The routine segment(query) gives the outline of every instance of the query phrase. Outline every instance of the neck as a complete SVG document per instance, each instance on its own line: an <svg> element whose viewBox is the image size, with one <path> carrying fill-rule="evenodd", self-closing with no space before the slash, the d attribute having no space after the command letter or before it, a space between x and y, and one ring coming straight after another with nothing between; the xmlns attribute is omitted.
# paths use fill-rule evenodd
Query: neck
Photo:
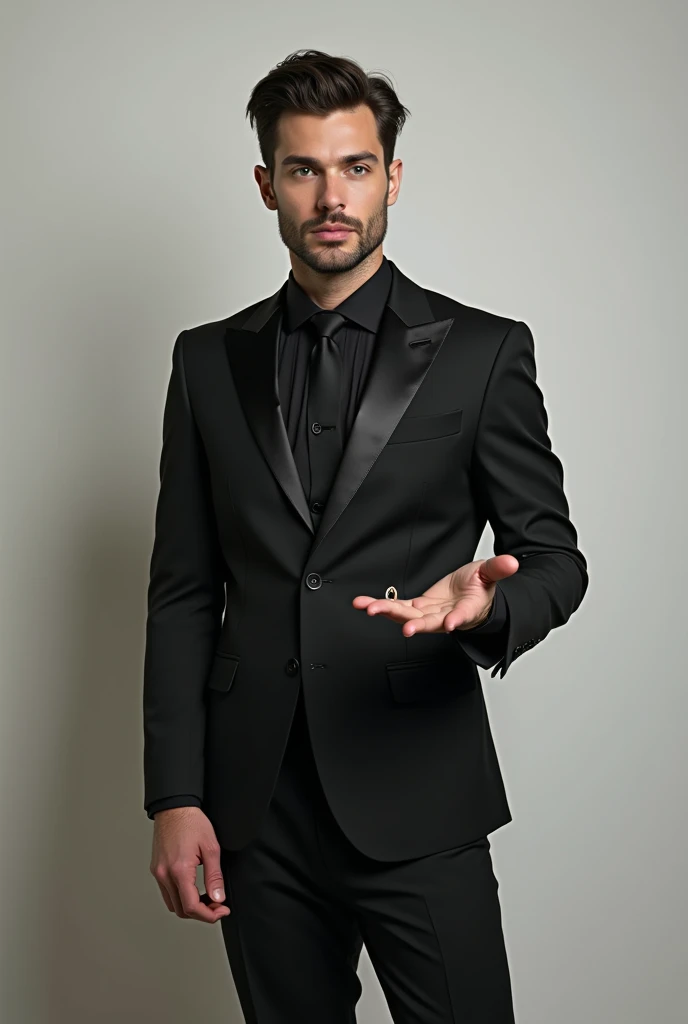
<svg viewBox="0 0 688 1024"><path fill-rule="evenodd" d="M323 273L312 269L292 253L290 253L291 264L294 278L311 300L324 309L334 309L375 274L381 265L383 257L382 246L379 246L365 259L350 270L339 273Z"/></svg>

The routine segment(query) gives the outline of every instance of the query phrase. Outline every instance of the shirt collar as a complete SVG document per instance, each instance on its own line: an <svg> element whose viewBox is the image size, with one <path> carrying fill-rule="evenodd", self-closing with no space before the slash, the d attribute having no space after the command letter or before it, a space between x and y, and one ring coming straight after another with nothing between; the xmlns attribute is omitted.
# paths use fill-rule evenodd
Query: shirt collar
<svg viewBox="0 0 688 1024"><path fill-rule="evenodd" d="M374 333L378 330L390 290L392 274L388 260L383 256L381 265L375 273L335 308L340 313L364 328ZM290 270L286 286L284 302L284 329L287 334L291 333L313 314L322 310L306 293L294 278L293 270Z"/></svg>

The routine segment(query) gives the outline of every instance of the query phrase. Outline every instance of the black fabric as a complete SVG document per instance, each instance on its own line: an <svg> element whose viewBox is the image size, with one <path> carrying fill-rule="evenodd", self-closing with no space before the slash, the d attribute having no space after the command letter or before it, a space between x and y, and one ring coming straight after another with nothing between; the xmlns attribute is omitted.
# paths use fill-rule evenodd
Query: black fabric
<svg viewBox="0 0 688 1024"><path fill-rule="evenodd" d="M221 850L221 864L230 914L221 919L222 936L246 1024L356 1024L355 1008L363 989L356 970L364 942L395 1024L460 1024L514 1024L513 998L498 895L488 836L424 857L384 864L368 857L351 844L333 817L321 786L310 743L301 690L276 788L256 839L239 851Z"/></svg>
<svg viewBox="0 0 688 1024"><path fill-rule="evenodd" d="M281 411L290 444L305 493L310 498L309 505L324 500L312 488L309 442L308 387L310 360L316 336L311 325L335 312L346 320L336 331L336 343L341 357L340 372L340 408L341 444L345 446L356 416L374 354L376 339L389 293L392 276L389 261L384 256L377 271L332 311L323 310L306 294L290 270L286 285L282 324L278 346L278 389ZM509 630L508 606L498 583L489 617L481 626L457 632L463 650L482 667L488 667L498 661L505 651ZM196 795L180 794L160 799L148 806L147 815L151 820L158 811L181 806L203 806ZM311 508L311 514L316 525L322 513Z"/></svg>
<svg viewBox="0 0 688 1024"><path fill-rule="evenodd" d="M309 454L308 373L313 336L309 323L316 314L320 316L324 311L306 294L290 270L286 284L282 324L278 345L278 389L281 410L289 441L305 494L317 499L312 490ZM377 271L333 310L346 318L346 322L337 333L337 342L341 357L340 421L342 428L342 445L345 445L357 414L375 351L375 344L391 285L392 275L389 262L384 255ZM498 583L490 615L482 625L460 632L459 640L466 654L483 667L489 667L501 658L505 651L509 630L508 608ZM321 515L310 510L316 524Z"/></svg>
<svg viewBox="0 0 688 1024"><path fill-rule="evenodd" d="M307 384L309 360L314 340L306 322L322 310L299 285L290 270L287 285L278 352L278 387L281 409L289 441L306 495L311 490L307 432ZM347 322L337 336L338 345L342 358L342 389L341 393L343 445L347 440L356 416L373 356L376 337L391 284L391 270L384 256L381 265L368 280L336 307L336 311L346 317Z"/></svg>
<svg viewBox="0 0 688 1024"><path fill-rule="evenodd" d="M488 836L512 819L477 666L466 654L465 630L405 638L397 622L363 615L351 605L356 592L382 595L392 583L408 598L472 559L488 522L494 534L494 551L516 556L520 568L495 589L507 602L509 624L499 676L572 617L588 588L587 564L568 513L562 465L548 438L548 416L537 380L533 335L526 325L419 286L390 261L392 280L378 326L351 319L371 335L372 353L354 423L316 532L280 410L276 376L286 281L277 292L226 319L184 330L175 344L163 423L160 481L150 573L143 689L145 808L189 793L200 800L219 844L231 915L221 925L247 1022L353 1024L358 987L353 973L364 941L397 1024L512 1024L513 1012ZM347 299L347 312L368 293L365 285ZM314 310L308 301L295 332Z"/></svg>
<svg viewBox="0 0 688 1024"><path fill-rule="evenodd" d="M308 414L308 440L310 477L309 504L314 523L319 521L343 452L340 407L340 396L342 372L341 353L336 339L346 321L346 317L339 313L331 311L321 311L313 315L307 322L314 339L309 361L307 410Z"/></svg>
<svg viewBox="0 0 688 1024"><path fill-rule="evenodd" d="M306 294L290 270L286 286L282 325L278 346L278 386L280 405L289 441L305 494L322 501L312 490L309 452L308 379L309 362L314 340L310 324L314 315L321 316L324 311ZM383 256L380 267L369 279L338 305L334 311L346 317L346 322L337 333L337 342L341 357L340 421L342 428L342 445L345 445L356 417L375 350L375 343L390 290L392 275L389 261ZM499 660L505 652L509 629L508 607L498 583L490 615L482 625L455 633L465 653L483 667L489 667ZM310 509L316 526L321 514Z"/></svg>
<svg viewBox="0 0 688 1024"><path fill-rule="evenodd" d="M343 470L332 487L315 549L307 505L290 448L297 448L308 388L296 365L311 353L297 344L305 322L317 309L295 284L225 321L182 332L175 347L164 420L160 491L149 593L144 694L146 808L200 796L219 843L230 914L221 925L246 1022L354 1024L360 988L355 967L364 941L396 1024L513 1024L513 1007L488 835L512 820L477 671L461 652L474 637L429 635L407 644L394 622L373 622L350 607L355 586L381 594L394 575L407 596L472 558L486 522L493 526L495 550L519 557L520 570L497 586L488 629L505 598L510 621L500 673L572 616L587 588L586 564L568 513L561 466L547 435L547 415L537 382L532 334L527 327L422 288L393 265L388 302L376 306L385 274L375 275L341 305L362 342L358 370L343 345L351 420L361 397L363 415L349 435ZM279 350L281 372L294 371L278 409L274 373ZM278 302L286 302L280 339Z"/></svg>

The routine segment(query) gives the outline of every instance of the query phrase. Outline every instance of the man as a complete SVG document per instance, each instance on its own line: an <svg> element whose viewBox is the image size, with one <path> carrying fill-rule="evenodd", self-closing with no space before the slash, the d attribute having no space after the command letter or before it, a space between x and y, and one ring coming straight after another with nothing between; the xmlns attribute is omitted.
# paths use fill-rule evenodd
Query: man
<svg viewBox="0 0 688 1024"><path fill-rule="evenodd" d="M511 987L488 834L511 820L476 664L505 675L514 660L568 620L582 600L589 579L563 492L563 469L547 438L548 419L536 378L533 336L524 323L467 306L413 282L382 254L388 208L398 199L403 163L392 155L406 112L386 78L367 75L353 60L302 50L285 59L254 88L247 108L266 164L254 168L262 200L276 215L292 268L280 290L223 320L182 331L175 344L164 419L160 490L151 566L144 679L145 808L155 822L151 867L169 911L209 923L219 920L245 1020L262 1024L343 1024L354 1021L361 988L355 968L364 941L395 1022L508 1024L514 1020ZM487 521L495 534L495 557L472 559ZM207 892L200 896L194 880L200 862Z"/></svg>

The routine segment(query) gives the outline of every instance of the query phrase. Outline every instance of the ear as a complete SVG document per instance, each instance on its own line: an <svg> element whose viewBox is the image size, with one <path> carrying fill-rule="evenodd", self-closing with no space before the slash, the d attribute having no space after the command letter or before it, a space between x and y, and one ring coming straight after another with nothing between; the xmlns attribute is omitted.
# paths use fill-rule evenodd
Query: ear
<svg viewBox="0 0 688 1024"><path fill-rule="evenodd" d="M388 206L394 205L398 197L400 189L403 173L403 164L401 159L394 159L389 167Z"/></svg>
<svg viewBox="0 0 688 1024"><path fill-rule="evenodd" d="M255 165L254 170L254 177L258 185L262 200L268 209L273 210L277 210L277 205L269 175L268 169L262 165Z"/></svg>

